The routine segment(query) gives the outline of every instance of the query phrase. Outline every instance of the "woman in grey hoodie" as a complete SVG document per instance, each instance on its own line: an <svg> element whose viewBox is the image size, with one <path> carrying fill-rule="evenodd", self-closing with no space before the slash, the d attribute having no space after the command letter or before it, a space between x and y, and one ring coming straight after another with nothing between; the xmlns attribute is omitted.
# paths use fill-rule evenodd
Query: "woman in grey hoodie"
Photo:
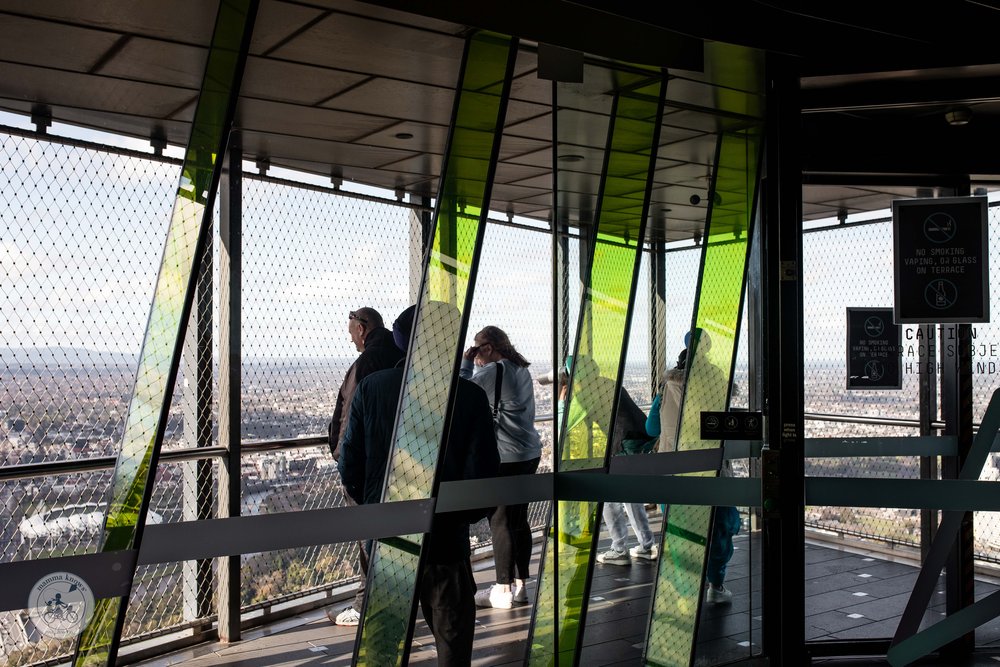
<svg viewBox="0 0 1000 667"><path fill-rule="evenodd" d="M530 364L514 347L505 332L494 326L487 326L476 334L474 345L465 352L460 373L461 377L470 379L484 390L494 411L498 449L501 460L499 476L533 474L539 465L541 453L540 437L534 427L535 405L532 379L527 369ZM528 602L526 583L532 547L531 532L527 516L528 504L498 506L490 518L497 582L490 588L477 593L476 602L478 606L510 609L513 602ZM500 388L498 406L496 402L498 381Z"/></svg>

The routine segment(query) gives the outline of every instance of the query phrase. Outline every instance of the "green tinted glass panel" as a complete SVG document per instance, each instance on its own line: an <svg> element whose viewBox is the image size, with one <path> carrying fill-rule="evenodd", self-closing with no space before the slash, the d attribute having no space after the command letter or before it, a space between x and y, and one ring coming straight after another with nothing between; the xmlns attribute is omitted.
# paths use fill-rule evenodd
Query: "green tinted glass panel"
<svg viewBox="0 0 1000 667"><path fill-rule="evenodd" d="M700 440L700 412L725 410L728 402L731 367L736 350L738 317L742 298L748 243L748 229L752 220L761 140L759 128L722 135L715 181L715 192L719 194L713 203L704 253L695 322L697 327L689 348L688 375L677 445L679 451L721 446L719 442ZM692 656L712 511L712 507L672 505L669 509L658 568L646 655L647 665L689 666ZM714 476L716 471L696 474Z"/></svg>
<svg viewBox="0 0 1000 667"><path fill-rule="evenodd" d="M594 242L593 259L587 289L581 303L581 322L571 368L571 391L559 442L558 468L563 472L604 466L608 451L616 384L618 380L635 275L638 268L637 255L644 228L648 175L655 152L663 83L659 76L651 76L650 82L619 94L609 128L611 135ZM539 594L529 646L530 665L573 664L586 610L588 582L592 567L599 504L595 502L561 501L557 502L554 523L549 533L545 560L539 578Z"/></svg>
<svg viewBox="0 0 1000 667"><path fill-rule="evenodd" d="M191 279L197 241L203 225L218 156L225 146L231 107L235 105L242 65L241 45L253 26L256 4L250 0L228 0L221 3L180 179L139 362L135 385L126 418L123 442L113 477L112 495L102 541L102 552L135 548L136 527L158 452L156 437L164 404L169 398L168 378L178 362L174 357L179 335L186 292ZM119 631L127 602L126 598L98 599L94 615L83 631L77 645L74 665L103 665L113 660L112 647L115 631Z"/></svg>
<svg viewBox="0 0 1000 667"><path fill-rule="evenodd" d="M458 105L438 201L435 234L425 275L397 423L394 448L382 501L425 499L431 496L460 341L461 320L466 309L483 211L487 205L492 156L502 134L504 81L511 77L511 53L517 46L510 38L481 33L470 39L457 101ZM375 544L371 577L357 654L358 664L379 665L401 664L412 616L422 535L412 535Z"/></svg>

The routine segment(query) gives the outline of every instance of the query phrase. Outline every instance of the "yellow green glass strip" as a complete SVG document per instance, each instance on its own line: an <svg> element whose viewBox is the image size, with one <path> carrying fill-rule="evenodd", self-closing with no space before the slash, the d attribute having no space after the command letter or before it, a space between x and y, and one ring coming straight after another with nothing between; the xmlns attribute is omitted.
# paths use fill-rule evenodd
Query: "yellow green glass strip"
<svg viewBox="0 0 1000 667"><path fill-rule="evenodd" d="M725 410L728 400L732 362L736 352L738 319L743 289L748 243L748 228L752 220L762 136L758 127L722 135L714 190L720 195L713 204L703 260L695 322L696 330L689 348L688 376L677 446L680 451L720 446L720 442L700 440L700 412ZM669 508L654 590L652 612L645 656L646 664L685 667L691 664L710 527L712 507L674 505ZM692 473L714 477L715 472Z"/></svg>
<svg viewBox="0 0 1000 667"><path fill-rule="evenodd" d="M431 498L449 399L449 391L459 352L461 323L472 288L470 282L488 196L491 160L502 134L504 106L501 93L511 77L516 41L496 34L480 33L469 39L457 106L438 202L436 231L426 269L395 434L394 450L383 496L383 502ZM376 543L356 658L358 664L383 666L401 664L408 648L405 644L411 627L422 535L410 535L402 547L398 542Z"/></svg>
<svg viewBox="0 0 1000 667"><path fill-rule="evenodd" d="M112 495L103 535L102 552L136 548L136 528L148 497L147 489L158 454L157 436L164 405L170 399L168 381L176 368L179 338L186 292L193 277L192 272L198 238L201 233L219 155L225 146L245 55L242 51L253 26L257 3L252 0L226 0L221 3L174 205L139 362L135 384L126 419L122 448L118 456L112 484ZM77 643L74 666L106 665L114 660L128 598L98 599L94 615L83 631Z"/></svg>
<svg viewBox="0 0 1000 667"><path fill-rule="evenodd" d="M643 232L651 161L655 159L664 82L658 74L651 74L646 82L618 95L609 126L610 138L598 209L590 276L581 305L580 325L571 370L571 389L557 462L560 472L604 467L613 420L613 408L638 263L637 257ZM558 501L538 584L539 592L528 648L529 665L571 664L575 661L586 612L588 581L591 574L599 503L594 502Z"/></svg>

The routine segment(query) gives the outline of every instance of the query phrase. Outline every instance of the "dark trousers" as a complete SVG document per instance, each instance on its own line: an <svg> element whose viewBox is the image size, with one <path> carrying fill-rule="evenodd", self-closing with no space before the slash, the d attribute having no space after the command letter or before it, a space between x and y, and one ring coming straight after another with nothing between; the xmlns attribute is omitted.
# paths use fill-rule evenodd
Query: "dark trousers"
<svg viewBox="0 0 1000 667"><path fill-rule="evenodd" d="M358 559L362 574L356 594L351 606L359 613L362 611L366 592L367 579L369 568L369 555L366 546L366 542L357 541L358 551Z"/></svg>
<svg viewBox="0 0 1000 667"><path fill-rule="evenodd" d="M369 556L370 542L357 541L358 551L358 560L362 574L355 597L351 605L357 612L361 613L366 592L367 577L369 568ZM343 490L343 495L346 506L353 507L357 505L351 497Z"/></svg>
<svg viewBox="0 0 1000 667"><path fill-rule="evenodd" d="M708 582L717 587L722 586L726 576L728 563L734 554L733 536L739 532L739 514L735 507L715 507L713 511L712 527L706 569L706 578Z"/></svg>
<svg viewBox="0 0 1000 667"><path fill-rule="evenodd" d="M442 667L467 667L471 662L475 623L476 607L474 598L476 587L469 558L467 554L462 560L439 564L425 563L421 574L419 596L423 615L435 639L438 657L438 665Z"/></svg>
<svg viewBox="0 0 1000 667"><path fill-rule="evenodd" d="M490 525L492 536L497 583L509 585L513 582L515 571L518 579L527 579L532 547L531 531L528 519L528 503L518 505L498 506L490 517ZM539 465L540 457L528 461L501 463L498 472L499 477L529 474L534 474Z"/></svg>

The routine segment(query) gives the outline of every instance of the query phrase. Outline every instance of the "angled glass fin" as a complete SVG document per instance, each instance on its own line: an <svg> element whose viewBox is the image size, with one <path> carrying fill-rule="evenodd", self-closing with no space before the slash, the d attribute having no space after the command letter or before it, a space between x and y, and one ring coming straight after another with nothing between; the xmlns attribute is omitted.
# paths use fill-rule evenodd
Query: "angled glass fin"
<svg viewBox="0 0 1000 667"><path fill-rule="evenodd" d="M632 304L659 137L665 82L659 72L651 71L618 93L612 107L604 169L599 190L591 266L582 303L575 352L570 364L570 390L560 431L558 465L560 472L604 467L608 453ZM596 539L599 502L557 501L539 580L539 593L528 644L529 665L574 664L580 650Z"/></svg>
<svg viewBox="0 0 1000 667"><path fill-rule="evenodd" d="M179 362L185 315L190 310L196 273L195 260L199 245L207 242L206 210L210 208L221 169L219 157L224 154L257 8L256 0L224 0L220 6L170 223L125 425L122 447L117 460L112 485L112 496L103 533L101 551L137 549L163 433L170 395ZM128 597L98 599L95 612L79 638L74 659L74 666L112 664L116 658Z"/></svg>
<svg viewBox="0 0 1000 667"><path fill-rule="evenodd" d="M460 353L460 336L467 320L497 153L502 131L517 42L511 38L490 33L477 33L468 40L458 90L448 151L437 202L435 232L425 272L396 423L392 457L387 471L383 502L430 498L433 494L436 470ZM417 578L423 535L410 535L374 544L364 612L355 653L355 664L384 666L406 664L414 619Z"/></svg>

